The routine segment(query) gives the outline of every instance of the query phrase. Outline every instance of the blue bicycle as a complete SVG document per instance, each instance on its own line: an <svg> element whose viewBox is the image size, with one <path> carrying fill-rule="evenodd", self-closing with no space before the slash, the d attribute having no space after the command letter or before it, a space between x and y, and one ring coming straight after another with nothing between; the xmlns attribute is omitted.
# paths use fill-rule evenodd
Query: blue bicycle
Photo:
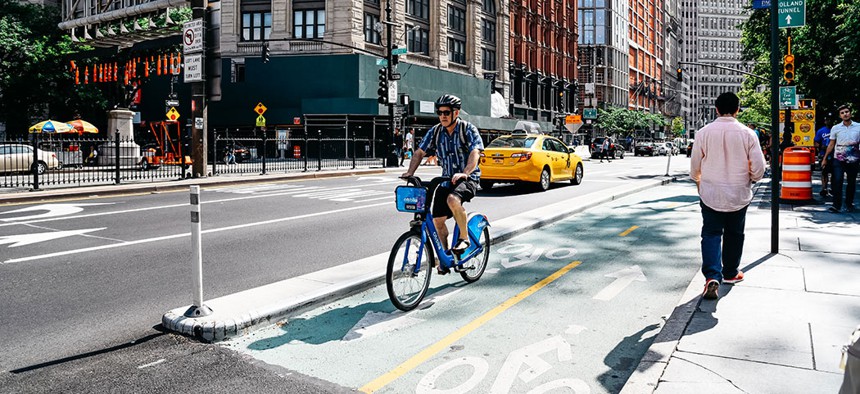
<svg viewBox="0 0 860 394"><path fill-rule="evenodd" d="M456 254L449 250L444 250L434 223L430 209L436 188L450 183L450 178L434 178L428 187L423 185L418 177L408 177L406 186L398 186L396 190L397 209L402 212L414 213L414 218L410 223L410 230L401 235L393 246L387 266L386 279L387 291L392 302L399 310L408 311L418 306L425 296L429 288L433 263L437 255L441 270L459 272L462 278L469 283L477 281L485 271L490 250L489 222L485 215L478 213L470 213L467 217L470 246L460 254ZM454 225L453 239L459 239L459 227ZM432 247L427 247L428 241Z"/></svg>

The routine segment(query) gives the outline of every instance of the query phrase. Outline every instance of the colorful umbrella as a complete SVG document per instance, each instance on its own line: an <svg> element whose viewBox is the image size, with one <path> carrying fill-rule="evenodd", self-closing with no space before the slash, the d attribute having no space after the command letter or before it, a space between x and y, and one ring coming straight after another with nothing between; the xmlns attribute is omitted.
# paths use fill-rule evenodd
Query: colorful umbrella
<svg viewBox="0 0 860 394"><path fill-rule="evenodd" d="M66 123L53 120L46 120L30 127L29 130L30 133L62 133L75 132L74 128L70 125Z"/></svg>
<svg viewBox="0 0 860 394"><path fill-rule="evenodd" d="M87 133L98 133L99 131L94 125L86 121L79 119L75 119L67 123L73 127L74 131L76 131L80 134Z"/></svg>

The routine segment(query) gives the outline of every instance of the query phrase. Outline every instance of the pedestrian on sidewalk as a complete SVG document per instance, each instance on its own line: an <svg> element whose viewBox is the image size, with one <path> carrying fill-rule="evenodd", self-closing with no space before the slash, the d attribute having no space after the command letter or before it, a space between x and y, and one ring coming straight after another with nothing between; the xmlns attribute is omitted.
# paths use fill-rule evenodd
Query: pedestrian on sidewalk
<svg viewBox="0 0 860 394"><path fill-rule="evenodd" d="M823 198L831 195L828 187L830 175L832 174L832 166L825 166L824 163L825 153L830 141L830 133L833 123L832 119L827 115L824 120L824 126L817 130L814 139L820 164L821 174L821 179L822 187L819 193ZM832 161L833 158L831 154L827 159Z"/></svg>
<svg viewBox="0 0 860 394"><path fill-rule="evenodd" d="M715 102L718 118L698 131L693 146L690 176L697 184L703 220L701 235L702 259L702 272L706 279L703 297L707 299L717 299L720 283L734 284L743 280L744 274L739 269L744 242L745 215L753 196L752 185L763 177L765 166L764 158L755 133L737 121L736 116L739 110L739 99L734 93L728 92L720 95Z"/></svg>
<svg viewBox="0 0 860 394"><path fill-rule="evenodd" d="M414 138L414 134L411 128L404 137L403 150L403 154L401 157L400 166L403 167L404 159L408 158L411 159L412 154L414 150L413 148Z"/></svg>
<svg viewBox="0 0 860 394"><path fill-rule="evenodd" d="M828 210L836 214L841 211L843 199L842 190L844 181L847 175L847 188L845 192L845 203L847 212L855 212L854 201L858 171L860 167L860 149L858 145L860 141L860 124L852 121L851 116L851 109L846 105L842 105L837 110L842 122L832 127L830 135L830 141L822 163L825 166L833 165L833 180L832 184L833 196L833 204ZM833 153L833 160L827 159Z"/></svg>

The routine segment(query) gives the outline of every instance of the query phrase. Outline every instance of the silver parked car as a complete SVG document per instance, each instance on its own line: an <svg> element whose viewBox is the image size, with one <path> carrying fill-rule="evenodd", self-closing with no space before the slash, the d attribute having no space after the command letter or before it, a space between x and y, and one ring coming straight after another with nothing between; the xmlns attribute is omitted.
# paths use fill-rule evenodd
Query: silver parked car
<svg viewBox="0 0 860 394"><path fill-rule="evenodd" d="M37 163L33 164L33 149L31 146L22 144L2 144L0 147L0 173L29 172L34 168L40 175L51 169L55 169L59 168L60 164L55 152L39 150Z"/></svg>

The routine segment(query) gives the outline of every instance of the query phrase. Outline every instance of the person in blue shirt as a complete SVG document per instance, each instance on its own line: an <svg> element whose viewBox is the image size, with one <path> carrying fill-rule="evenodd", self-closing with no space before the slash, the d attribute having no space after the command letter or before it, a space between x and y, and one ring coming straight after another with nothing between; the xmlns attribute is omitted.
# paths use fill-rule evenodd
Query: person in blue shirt
<svg viewBox="0 0 860 394"><path fill-rule="evenodd" d="M833 122L829 115L824 120L824 126L817 130L814 139L818 157L820 163L823 163L824 154L830 142L830 132ZM821 165L821 179L822 187L819 194L823 197L831 195L828 187L830 175L833 173L832 166L827 166ZM832 161L833 158L831 154L827 159Z"/></svg>
<svg viewBox="0 0 860 394"><path fill-rule="evenodd" d="M469 201L475 196L480 178L479 158L484 146L476 126L459 118L462 103L459 97L447 94L436 99L435 106L440 122L429 131L413 154L408 170L400 176L408 177L413 175L425 155L435 155L442 168L442 176L451 178L450 185L440 186L435 192L431 212L434 218L434 223L444 248L448 249L447 238L449 233L446 223L447 219L453 216L459 229L460 239L454 240L455 244L451 249L455 253L461 253L469 247L466 211L461 203Z"/></svg>

